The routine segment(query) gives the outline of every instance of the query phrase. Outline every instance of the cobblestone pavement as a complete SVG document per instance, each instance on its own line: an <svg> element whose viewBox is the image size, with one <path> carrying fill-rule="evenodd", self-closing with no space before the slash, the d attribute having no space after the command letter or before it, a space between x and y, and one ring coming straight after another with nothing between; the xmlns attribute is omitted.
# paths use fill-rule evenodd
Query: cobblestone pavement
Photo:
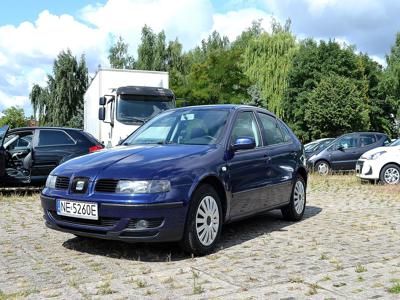
<svg viewBox="0 0 400 300"><path fill-rule="evenodd" d="M279 210L224 227L218 251L209 256L194 258L183 254L175 243L165 244L130 245L122 243L76 238L72 235L46 229L43 223L38 195L27 197L10 197L0 196L0 299L25 297L35 299L46 297L76 299L88 298L121 299L143 298L172 299L182 298L269 299L353 299L400 298L400 187L363 185L350 176L332 176L324 179L312 177L308 193L308 206L303 221L296 223L282 221Z"/></svg>

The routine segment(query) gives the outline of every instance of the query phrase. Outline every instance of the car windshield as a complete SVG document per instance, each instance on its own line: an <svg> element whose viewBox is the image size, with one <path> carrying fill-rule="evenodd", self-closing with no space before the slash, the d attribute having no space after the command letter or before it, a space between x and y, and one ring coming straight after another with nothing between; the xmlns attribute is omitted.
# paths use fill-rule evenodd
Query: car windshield
<svg viewBox="0 0 400 300"><path fill-rule="evenodd" d="M155 118L143 126L124 141L123 145L150 144L176 144L199 145L205 145L214 144L218 141L224 130L228 117L229 111L223 110L185 109L165 113Z"/></svg>
<svg viewBox="0 0 400 300"><path fill-rule="evenodd" d="M398 139L396 140L390 144L388 145L391 146L399 146L400 144L400 139Z"/></svg>
<svg viewBox="0 0 400 300"><path fill-rule="evenodd" d="M143 123L162 112L166 110L170 109L174 107L174 103L172 98L160 97L155 97L135 95L121 95L118 100L116 117L119 122L126 124L132 124Z"/></svg>

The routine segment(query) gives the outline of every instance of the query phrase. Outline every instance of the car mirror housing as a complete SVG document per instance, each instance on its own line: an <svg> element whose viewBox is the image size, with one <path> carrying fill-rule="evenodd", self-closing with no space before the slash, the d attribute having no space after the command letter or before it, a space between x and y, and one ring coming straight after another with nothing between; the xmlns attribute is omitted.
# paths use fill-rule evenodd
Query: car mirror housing
<svg viewBox="0 0 400 300"><path fill-rule="evenodd" d="M241 137L237 138L231 148L235 151L240 150L253 149L257 146L256 145L254 138L248 137Z"/></svg>

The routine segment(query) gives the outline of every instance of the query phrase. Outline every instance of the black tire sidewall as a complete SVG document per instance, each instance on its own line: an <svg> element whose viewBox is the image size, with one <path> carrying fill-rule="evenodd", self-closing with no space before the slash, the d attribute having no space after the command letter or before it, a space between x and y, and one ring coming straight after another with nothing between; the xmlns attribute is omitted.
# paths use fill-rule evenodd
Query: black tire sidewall
<svg viewBox="0 0 400 300"><path fill-rule="evenodd" d="M221 232L222 225L223 221L221 201L219 195L211 185L206 184L200 186L194 193L192 197L188 214L186 226L184 235L183 240L185 250L189 251L196 255L204 255L212 252L218 242ZM212 244L208 246L204 246L200 241L197 234L196 223L196 216L198 208L201 202L206 196L210 196L214 198L216 202L218 207L219 217L219 226L217 234L215 239Z"/></svg>

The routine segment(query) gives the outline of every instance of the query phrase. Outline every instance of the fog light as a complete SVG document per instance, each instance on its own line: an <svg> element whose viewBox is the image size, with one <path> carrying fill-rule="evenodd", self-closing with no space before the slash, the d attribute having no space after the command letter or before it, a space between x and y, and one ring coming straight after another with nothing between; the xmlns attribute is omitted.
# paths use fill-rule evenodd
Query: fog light
<svg viewBox="0 0 400 300"><path fill-rule="evenodd" d="M137 228L142 228L140 229L147 228L148 228L149 224L147 220L139 220L137 223Z"/></svg>

